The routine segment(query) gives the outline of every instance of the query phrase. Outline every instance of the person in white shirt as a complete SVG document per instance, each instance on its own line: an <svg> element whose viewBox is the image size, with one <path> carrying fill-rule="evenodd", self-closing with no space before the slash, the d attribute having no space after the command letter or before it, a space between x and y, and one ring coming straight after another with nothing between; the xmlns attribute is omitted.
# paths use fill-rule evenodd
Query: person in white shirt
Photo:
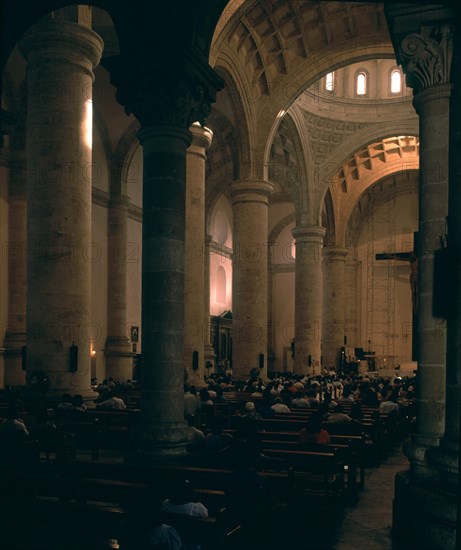
<svg viewBox="0 0 461 550"><path fill-rule="evenodd" d="M161 503L160 510L163 513L172 513L197 517L208 517L208 509L200 502L194 502L192 487L188 480L182 480L175 483L172 487L170 493L170 497Z"/></svg>
<svg viewBox="0 0 461 550"><path fill-rule="evenodd" d="M274 403L271 407L272 410L277 414L286 414L291 413L291 412L288 406L283 403L281 398L277 397L274 402Z"/></svg>
<svg viewBox="0 0 461 550"><path fill-rule="evenodd" d="M97 409L120 410L126 409L126 406L123 400L111 393L107 397L105 400L96 405Z"/></svg>

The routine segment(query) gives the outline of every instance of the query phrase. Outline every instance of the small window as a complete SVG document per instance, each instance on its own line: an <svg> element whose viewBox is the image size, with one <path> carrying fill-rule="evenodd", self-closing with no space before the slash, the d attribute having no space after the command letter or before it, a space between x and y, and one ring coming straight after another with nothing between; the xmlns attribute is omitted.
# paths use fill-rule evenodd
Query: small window
<svg viewBox="0 0 461 550"><path fill-rule="evenodd" d="M402 79L401 72L397 69L396 69L392 71L391 76L391 93L395 94L401 92L402 84Z"/></svg>
<svg viewBox="0 0 461 550"><path fill-rule="evenodd" d="M356 86L356 91L357 95L366 95L367 91L367 77L365 73L366 72L361 72L357 75Z"/></svg>
<svg viewBox="0 0 461 550"><path fill-rule="evenodd" d="M325 84L325 90L329 92L333 92L335 88L335 76L334 72L331 72L326 75Z"/></svg>

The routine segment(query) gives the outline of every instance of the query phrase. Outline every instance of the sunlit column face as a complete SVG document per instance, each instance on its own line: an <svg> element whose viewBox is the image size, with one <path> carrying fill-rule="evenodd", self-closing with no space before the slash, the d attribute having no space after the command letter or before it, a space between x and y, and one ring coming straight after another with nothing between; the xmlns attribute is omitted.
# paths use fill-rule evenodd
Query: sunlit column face
<svg viewBox="0 0 461 550"><path fill-rule="evenodd" d="M83 141L88 150L92 151L92 139L93 105L92 99L87 99L84 104L84 115L82 125L82 131Z"/></svg>

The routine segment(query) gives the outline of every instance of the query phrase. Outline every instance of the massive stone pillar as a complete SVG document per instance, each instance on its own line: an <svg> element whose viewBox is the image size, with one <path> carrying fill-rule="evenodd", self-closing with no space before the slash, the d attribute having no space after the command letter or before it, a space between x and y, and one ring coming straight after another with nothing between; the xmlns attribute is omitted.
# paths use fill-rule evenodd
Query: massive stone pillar
<svg viewBox="0 0 461 550"><path fill-rule="evenodd" d="M233 210L233 282L232 286L233 320L233 375L235 379L246 379L251 369L260 367L263 379L267 376L267 281L268 259L268 200L273 188L271 183L263 181L237 181L232 183L230 191Z"/></svg>
<svg viewBox="0 0 461 550"><path fill-rule="evenodd" d="M321 368L322 292L322 244L325 233L325 228L319 226L301 225L292 229L292 234L295 239L296 260L295 265L295 354L294 361L296 374L320 374Z"/></svg>
<svg viewBox="0 0 461 550"><path fill-rule="evenodd" d="M118 381L125 381L132 378L133 368L133 356L127 332L127 226L127 216L130 198L119 194L112 194L109 201L108 218L108 285L107 296L108 300L107 311L107 336L105 346L106 368L106 375L112 377Z"/></svg>
<svg viewBox="0 0 461 550"><path fill-rule="evenodd" d="M360 314L360 298L359 287L360 289L359 272L360 262L355 259L346 259L345 268L345 334L347 338L347 345L354 347L360 347L360 328L359 324Z"/></svg>
<svg viewBox="0 0 461 550"><path fill-rule="evenodd" d="M430 548L434 550L453 550L456 544L457 462L458 433L441 439L445 429L445 419L448 427L451 407L450 402L454 397L453 411L459 415L459 336L452 335L447 339L444 318L448 318L448 310L440 312L440 299L449 284L448 273L459 272L459 268L440 265L441 271L437 270L438 260L446 255L446 220L448 213L448 162L459 157L459 109L455 114L453 107L451 78L458 72L451 65L453 52L452 48L454 27L449 22L449 12L445 9L429 9L422 16L404 8L402 14L396 6L392 21L400 59L407 76L407 83L414 89L414 105L420 118L420 152L419 233L416 249L418 260L417 323L417 355L418 363L417 426L411 442L406 449L411 462L411 470L398 473L396 478L394 506L393 533L410 548ZM450 215L458 216L456 209L459 181L450 186ZM458 246L459 221L451 220L454 231L449 233L449 250ZM451 372L457 386L453 395L445 391L445 382L450 380ZM442 278L438 279L436 274L444 271ZM450 172L450 178L459 178ZM459 429L459 417L455 421Z"/></svg>
<svg viewBox="0 0 461 550"><path fill-rule="evenodd" d="M323 249L323 308L322 331L322 361L323 367L338 369L340 354L340 348L344 345L345 327L345 258L347 254L347 250L342 248L334 247L327 247Z"/></svg>
<svg viewBox="0 0 461 550"><path fill-rule="evenodd" d="M429 473L425 453L428 447L437 446L444 431L446 344L446 332L444 323L433 313L434 293L434 259L444 240L448 213L448 196L449 104L451 88L448 73L441 82L436 64L439 60L435 49L429 57L434 65L433 69L428 69L428 48L437 43L438 51L448 46L448 27L424 30L424 34L411 34L402 40L400 53L407 76L407 84L414 88L413 104L419 116L420 138L419 228L416 246L418 261L417 317L416 321L418 373L418 410L416 431L407 450L413 471L420 474ZM434 31L440 42L430 36ZM444 54L444 62L450 61Z"/></svg>
<svg viewBox="0 0 461 550"><path fill-rule="evenodd" d="M186 174L186 152L193 138L189 128L193 122L198 121L202 124L218 89L222 86L220 77L190 50L178 59L168 59L167 55L155 58L108 58L103 62L110 71L113 84L118 88L117 97L128 114L133 113L142 125L137 135L143 148L143 217L142 240L142 359L141 374L142 396L140 424L132 432L139 451L133 459L144 461L156 461L183 455L191 433L184 419L183 385L184 381L184 301Z"/></svg>
<svg viewBox="0 0 461 550"><path fill-rule="evenodd" d="M28 90L26 143L28 176L27 187L27 234L28 252L27 277L27 373L37 370L45 372L49 380L51 394L69 393L91 395L90 382L90 346L92 339L98 337L99 329L91 323L90 271L95 252L91 242L92 93L93 69L99 62L103 46L101 38L87 26L66 20L46 18L36 24L22 39L21 48L28 62L27 73Z"/></svg>
<svg viewBox="0 0 461 550"><path fill-rule="evenodd" d="M8 262L8 319L4 343L5 350L4 354L5 360L4 385L23 385L25 381L25 372L23 368L23 349L26 343L26 269L27 251L26 247L27 239L26 168L25 151L22 146L18 149L18 135L14 140L16 147L12 146L9 176L8 200L9 204L8 217L8 241L6 258Z"/></svg>
<svg viewBox="0 0 461 550"><path fill-rule="evenodd" d="M190 128L192 135L192 142L187 151L186 215L185 257L184 324L184 364L189 370L188 383L197 387L204 386L204 344L207 339L208 325L204 309L205 293L209 293L209 287L205 287L205 171L206 150L211 146L212 132L207 128L202 128L199 123L194 123Z"/></svg>

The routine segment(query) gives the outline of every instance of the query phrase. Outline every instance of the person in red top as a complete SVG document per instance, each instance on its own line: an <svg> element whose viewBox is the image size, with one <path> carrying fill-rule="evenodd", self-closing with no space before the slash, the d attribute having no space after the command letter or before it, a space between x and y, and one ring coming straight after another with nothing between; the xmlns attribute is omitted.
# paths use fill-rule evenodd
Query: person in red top
<svg viewBox="0 0 461 550"><path fill-rule="evenodd" d="M325 445L330 443L330 437L328 431L322 428L322 417L319 412L315 411L310 416L307 422L305 427L300 430L299 437L300 443L307 444L316 444Z"/></svg>

